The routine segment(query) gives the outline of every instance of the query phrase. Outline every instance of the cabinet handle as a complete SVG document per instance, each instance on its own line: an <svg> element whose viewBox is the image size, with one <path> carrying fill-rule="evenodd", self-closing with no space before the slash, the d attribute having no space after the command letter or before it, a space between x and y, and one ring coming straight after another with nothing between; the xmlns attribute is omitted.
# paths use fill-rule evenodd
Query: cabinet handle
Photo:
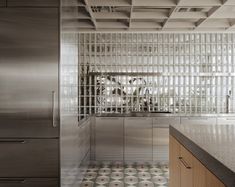
<svg viewBox="0 0 235 187"><path fill-rule="evenodd" d="M0 179L0 184L5 183L25 183L26 180L24 179Z"/></svg>
<svg viewBox="0 0 235 187"><path fill-rule="evenodd" d="M191 168L183 158L184 157L179 157L180 162L184 165L186 169L191 169Z"/></svg>
<svg viewBox="0 0 235 187"><path fill-rule="evenodd" d="M7 143L16 143L25 144L26 142L26 140L0 140L0 144ZM0 178L0 180L1 180L1 179Z"/></svg>
<svg viewBox="0 0 235 187"><path fill-rule="evenodd" d="M54 128L58 125L56 125L55 114L55 91L52 91L52 125Z"/></svg>

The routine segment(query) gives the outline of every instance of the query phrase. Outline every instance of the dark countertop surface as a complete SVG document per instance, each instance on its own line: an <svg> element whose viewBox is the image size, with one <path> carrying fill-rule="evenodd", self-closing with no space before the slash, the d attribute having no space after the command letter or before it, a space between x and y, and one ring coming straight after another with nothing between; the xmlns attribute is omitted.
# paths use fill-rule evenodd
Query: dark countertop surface
<svg viewBox="0 0 235 187"><path fill-rule="evenodd" d="M170 126L170 134L173 136L182 144L199 160L215 175L228 187L235 187L235 124L233 125L174 125Z"/></svg>
<svg viewBox="0 0 235 187"><path fill-rule="evenodd" d="M124 114L118 113L107 113L95 114L96 117L235 117L235 113L230 113L212 114L180 114L176 113L160 112L151 112L145 111L147 112L136 112L122 113Z"/></svg>

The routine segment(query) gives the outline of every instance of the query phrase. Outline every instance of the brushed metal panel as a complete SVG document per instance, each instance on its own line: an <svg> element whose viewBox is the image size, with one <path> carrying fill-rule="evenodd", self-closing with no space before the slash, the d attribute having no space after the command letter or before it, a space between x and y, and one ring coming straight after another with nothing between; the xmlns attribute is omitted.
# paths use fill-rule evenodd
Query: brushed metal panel
<svg viewBox="0 0 235 187"><path fill-rule="evenodd" d="M0 148L1 152L0 157L0 177L59 177L59 139L0 139Z"/></svg>
<svg viewBox="0 0 235 187"><path fill-rule="evenodd" d="M125 140L125 144L124 149L125 151L124 158L126 161L130 160L147 161L153 160L152 159L152 118L142 118L134 117L132 118L125 118L124 126L125 126L124 132Z"/></svg>
<svg viewBox="0 0 235 187"><path fill-rule="evenodd" d="M79 126L78 138L78 142L79 156L80 163L82 162L90 150L90 119L89 119L84 122L84 123Z"/></svg>
<svg viewBox="0 0 235 187"><path fill-rule="evenodd" d="M40 178L0 178L0 187L59 187L59 178Z"/></svg>
<svg viewBox="0 0 235 187"><path fill-rule="evenodd" d="M6 0L0 0L0 7L5 7L6 5Z"/></svg>
<svg viewBox="0 0 235 187"><path fill-rule="evenodd" d="M216 124L217 120L216 118L210 117L181 117L181 124L195 124L195 125L197 124L202 125L206 124L210 125L211 123L211 125Z"/></svg>
<svg viewBox="0 0 235 187"><path fill-rule="evenodd" d="M1 53L0 58L0 124L1 132L0 136L5 137L14 137L17 133L12 130L19 131L18 137L38 136L42 137L57 136L59 131L58 124L58 68L59 46L59 27L58 18L59 14L57 8L2 8L0 11L0 49ZM55 111L57 128L53 128L53 99L52 92L56 91L55 106Z"/></svg>
<svg viewBox="0 0 235 187"><path fill-rule="evenodd" d="M153 160L164 161L168 161L169 159L169 128L158 128L154 127L153 130Z"/></svg>
<svg viewBox="0 0 235 187"><path fill-rule="evenodd" d="M169 125L174 124L180 124L180 117L155 117L157 118L153 118L153 160L164 161L168 161L169 159Z"/></svg>
<svg viewBox="0 0 235 187"><path fill-rule="evenodd" d="M217 118L217 124L234 124L235 126L235 117L221 117Z"/></svg>
<svg viewBox="0 0 235 187"><path fill-rule="evenodd" d="M123 118L121 117L107 117L102 118L98 117L96 118L95 131L95 156L96 160L123 160L124 150L123 151L124 145L123 122Z"/></svg>
<svg viewBox="0 0 235 187"><path fill-rule="evenodd" d="M153 118L153 125L156 125L158 127L169 127L169 125L174 124L180 124L180 117L157 117Z"/></svg>
<svg viewBox="0 0 235 187"><path fill-rule="evenodd" d="M30 6L30 7L37 6L49 7L53 6L54 7L59 6L59 0L7 0L8 7L15 6L23 7Z"/></svg>

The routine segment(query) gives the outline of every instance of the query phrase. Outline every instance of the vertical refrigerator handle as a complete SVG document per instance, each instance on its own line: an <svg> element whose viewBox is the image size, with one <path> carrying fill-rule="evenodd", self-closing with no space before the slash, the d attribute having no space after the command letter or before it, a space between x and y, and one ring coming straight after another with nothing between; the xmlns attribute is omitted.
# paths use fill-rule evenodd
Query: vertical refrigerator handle
<svg viewBox="0 0 235 187"><path fill-rule="evenodd" d="M57 127L56 121L55 117L56 119L55 112L55 99L56 97L55 96L56 92L54 91L52 91L52 125L54 128Z"/></svg>

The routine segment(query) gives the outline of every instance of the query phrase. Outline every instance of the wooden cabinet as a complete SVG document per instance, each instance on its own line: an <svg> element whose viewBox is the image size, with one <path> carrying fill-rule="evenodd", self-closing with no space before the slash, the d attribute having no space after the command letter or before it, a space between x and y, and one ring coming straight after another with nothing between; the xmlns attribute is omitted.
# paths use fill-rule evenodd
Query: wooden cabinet
<svg viewBox="0 0 235 187"><path fill-rule="evenodd" d="M171 135L170 137L170 141L169 146L170 150L169 155L170 163L169 161L170 173L170 187L180 187L180 164L178 160L178 159L180 156L180 145Z"/></svg>
<svg viewBox="0 0 235 187"><path fill-rule="evenodd" d="M178 159L180 163L180 175L181 187L193 187L193 169L192 171L193 165L193 157L191 153L186 150L183 146L180 146L180 157L179 155Z"/></svg>
<svg viewBox="0 0 235 187"><path fill-rule="evenodd" d="M204 165L200 164L202 163L194 157L193 158L193 179L194 187L206 187L206 170L207 170Z"/></svg>
<svg viewBox="0 0 235 187"><path fill-rule="evenodd" d="M216 178L217 177L213 175L210 171L206 170L206 183L205 187L225 187L223 183Z"/></svg>
<svg viewBox="0 0 235 187"><path fill-rule="evenodd" d="M223 183L218 179L196 158L183 146L177 141L174 137L170 136L170 187L225 187Z"/></svg>

